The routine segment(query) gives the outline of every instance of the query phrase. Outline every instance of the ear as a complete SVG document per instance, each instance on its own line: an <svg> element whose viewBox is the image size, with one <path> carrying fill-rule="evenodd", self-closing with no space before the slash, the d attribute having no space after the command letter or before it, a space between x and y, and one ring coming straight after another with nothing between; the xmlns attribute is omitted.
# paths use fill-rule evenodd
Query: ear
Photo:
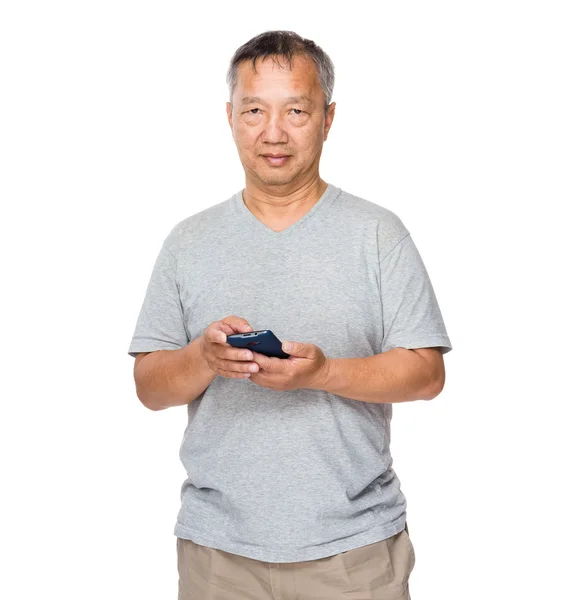
<svg viewBox="0 0 565 600"><path fill-rule="evenodd" d="M324 129L324 141L326 141L335 115L336 102L332 102L329 106L327 112L325 116Z"/></svg>
<svg viewBox="0 0 565 600"><path fill-rule="evenodd" d="M228 119L229 125L232 130L232 134L233 133L233 129L232 112L232 106L231 102L227 102L226 105L226 112Z"/></svg>

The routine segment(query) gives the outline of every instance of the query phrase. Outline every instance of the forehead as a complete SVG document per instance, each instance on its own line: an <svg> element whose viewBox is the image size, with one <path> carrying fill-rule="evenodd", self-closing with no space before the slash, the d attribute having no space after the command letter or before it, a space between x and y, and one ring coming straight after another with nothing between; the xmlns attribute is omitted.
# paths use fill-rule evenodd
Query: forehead
<svg viewBox="0 0 565 600"><path fill-rule="evenodd" d="M314 63L308 56L293 56L292 69L283 57L278 58L278 63L270 57L257 59L254 70L251 59L238 64L237 80L233 96L258 96L267 89L276 89L287 92L293 91L296 95L306 94L316 98L323 94Z"/></svg>

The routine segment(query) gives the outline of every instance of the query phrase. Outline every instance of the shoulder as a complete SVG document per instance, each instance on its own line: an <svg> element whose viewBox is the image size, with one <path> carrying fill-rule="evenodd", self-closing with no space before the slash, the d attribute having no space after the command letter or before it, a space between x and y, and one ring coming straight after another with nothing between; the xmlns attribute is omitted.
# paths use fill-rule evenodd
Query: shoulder
<svg viewBox="0 0 565 600"><path fill-rule="evenodd" d="M379 261L383 259L400 241L411 234L399 215L392 210L372 200L364 198L342 190L341 194L342 198L342 205L345 211L354 219L359 220L360 225L369 223L373 227L379 255Z"/></svg>
<svg viewBox="0 0 565 600"><path fill-rule="evenodd" d="M175 224L169 232L164 241L164 245L176 256L181 248L192 241L197 241L199 236L203 235L209 236L214 227L220 228L231 209L231 198L206 208L194 214L187 217Z"/></svg>

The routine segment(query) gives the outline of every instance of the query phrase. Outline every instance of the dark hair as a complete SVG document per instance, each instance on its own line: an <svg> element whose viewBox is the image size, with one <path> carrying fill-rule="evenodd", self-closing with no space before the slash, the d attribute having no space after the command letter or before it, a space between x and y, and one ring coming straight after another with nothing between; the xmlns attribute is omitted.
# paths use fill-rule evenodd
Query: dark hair
<svg viewBox="0 0 565 600"><path fill-rule="evenodd" d="M291 31L276 30L265 32L254 37L238 48L232 57L227 75L227 81L229 88L230 101L231 101L236 83L238 65L243 61L250 60L255 71L257 59L270 57L279 64L278 57L283 57L292 66L292 57L300 55L309 57L314 61L320 84L325 94L325 109L327 110L332 98L335 77L334 72L334 66L328 55L317 45L312 40L306 39Z"/></svg>

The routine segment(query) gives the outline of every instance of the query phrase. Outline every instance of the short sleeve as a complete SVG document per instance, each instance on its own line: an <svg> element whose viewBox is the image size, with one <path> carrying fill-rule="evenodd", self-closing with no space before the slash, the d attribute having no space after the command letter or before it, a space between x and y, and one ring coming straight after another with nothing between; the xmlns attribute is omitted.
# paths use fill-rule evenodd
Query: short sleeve
<svg viewBox="0 0 565 600"><path fill-rule="evenodd" d="M180 349L187 345L189 341L184 323L183 310L176 277L177 269L177 260L174 254L174 247L171 243L173 232L171 232L164 242L155 262L128 352L129 355L134 357L141 352L150 352L158 350L175 350Z"/></svg>
<svg viewBox="0 0 565 600"><path fill-rule="evenodd" d="M383 332L382 353L397 347L409 348L438 347L442 354L449 352L452 348L432 284L422 259L409 232L392 248L380 262L381 296L383 315Z"/></svg>

